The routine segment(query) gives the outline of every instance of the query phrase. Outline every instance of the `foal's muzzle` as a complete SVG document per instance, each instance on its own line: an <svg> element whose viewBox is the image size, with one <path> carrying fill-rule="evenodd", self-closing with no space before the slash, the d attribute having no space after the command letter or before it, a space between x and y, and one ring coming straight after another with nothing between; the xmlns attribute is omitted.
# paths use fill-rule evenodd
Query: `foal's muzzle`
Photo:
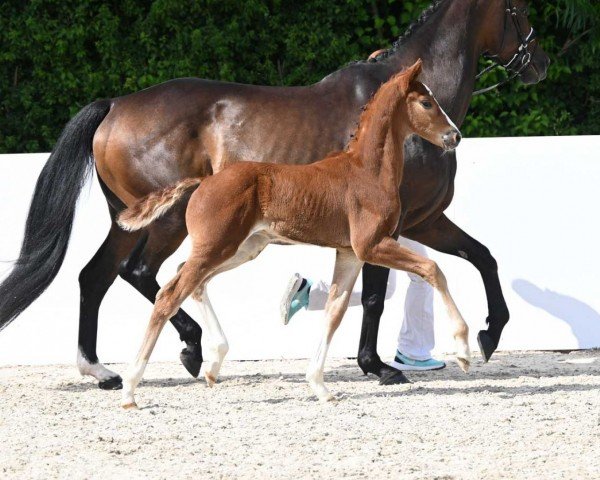
<svg viewBox="0 0 600 480"><path fill-rule="evenodd" d="M459 144L462 138L460 131L453 129L448 132L442 136L443 143L445 150L452 150L456 148Z"/></svg>

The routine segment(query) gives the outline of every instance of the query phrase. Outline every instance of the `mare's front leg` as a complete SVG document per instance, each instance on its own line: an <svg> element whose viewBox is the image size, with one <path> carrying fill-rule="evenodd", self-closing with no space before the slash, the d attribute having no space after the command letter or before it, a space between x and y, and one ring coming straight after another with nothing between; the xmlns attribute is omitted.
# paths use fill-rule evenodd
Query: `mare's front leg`
<svg viewBox="0 0 600 480"><path fill-rule="evenodd" d="M361 260L371 263L409 272L419 275L440 293L445 304L453 327L453 336L456 342L457 350L456 357L460 367L466 372L470 365L470 350L468 344L468 327L458 309L448 289L446 278L435 262L420 256L409 249L400 245L391 237L384 237L380 242L372 244L359 238L353 239L353 247Z"/></svg>
<svg viewBox="0 0 600 480"><path fill-rule="evenodd" d="M363 317L357 362L364 373L371 373L377 375L380 379L380 384L387 385L410 383L402 372L382 362L377 352L377 345L380 320L383 313L389 274L389 268L373 265L366 263L363 268L362 273L363 282L362 293Z"/></svg>
<svg viewBox="0 0 600 480"><path fill-rule="evenodd" d="M306 376L307 381L320 401L327 401L335 399L324 384L324 367L327 354L332 338L340 323L347 309L351 293L363 263L359 260L351 249L345 249L336 251L336 260L333 278L325 310L325 322L323 334L315 356L310 363Z"/></svg>
<svg viewBox="0 0 600 480"><path fill-rule="evenodd" d="M487 248L464 232L444 215L437 220L425 229L405 232L403 235L426 245L438 251L460 257L468 261L476 267L480 273L484 284L488 305L487 330L481 330L478 335L478 341L482 356L487 363L498 346L503 329L509 319L509 312L502 291L498 273L498 264Z"/></svg>

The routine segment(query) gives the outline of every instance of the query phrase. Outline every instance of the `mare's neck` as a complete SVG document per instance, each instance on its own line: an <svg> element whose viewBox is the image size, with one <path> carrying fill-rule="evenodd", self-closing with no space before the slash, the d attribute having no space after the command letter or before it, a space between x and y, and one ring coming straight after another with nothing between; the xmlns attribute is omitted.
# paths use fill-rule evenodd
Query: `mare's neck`
<svg viewBox="0 0 600 480"><path fill-rule="evenodd" d="M447 0L432 16L429 20L415 31L386 59L382 61L381 68L388 68L393 73L413 63L419 58L424 60L424 68L420 79L430 87L442 107L459 127L465 118L474 88L478 61L483 49L481 43L479 30L483 23L479 18L478 2L471 0Z"/></svg>

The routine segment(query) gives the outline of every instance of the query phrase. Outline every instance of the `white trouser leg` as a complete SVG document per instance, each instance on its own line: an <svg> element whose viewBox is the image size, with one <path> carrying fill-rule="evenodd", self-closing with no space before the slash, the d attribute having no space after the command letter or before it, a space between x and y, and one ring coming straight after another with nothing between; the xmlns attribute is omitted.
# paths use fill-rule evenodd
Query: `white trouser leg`
<svg viewBox="0 0 600 480"><path fill-rule="evenodd" d="M417 275L409 273L410 283L406 293L403 323L399 334L397 349L403 354L415 360L426 360L431 358L431 352L435 346L433 300L435 290L427 282ZM400 237L397 242L422 256L428 258L427 252L424 246L411 240Z"/></svg>
<svg viewBox="0 0 600 480"><path fill-rule="evenodd" d="M309 297L308 310L324 310L329 294L330 286L327 282L319 281L311 286ZM396 270L391 270L389 274L386 295L386 300L392 297L396 289ZM362 303L362 290L359 288L354 288L350 296L349 306L360 306Z"/></svg>
<svg viewBox="0 0 600 480"><path fill-rule="evenodd" d="M320 281L312 285L309 293L309 297L308 310L324 310L329 294L330 289L330 285L324 281Z"/></svg>

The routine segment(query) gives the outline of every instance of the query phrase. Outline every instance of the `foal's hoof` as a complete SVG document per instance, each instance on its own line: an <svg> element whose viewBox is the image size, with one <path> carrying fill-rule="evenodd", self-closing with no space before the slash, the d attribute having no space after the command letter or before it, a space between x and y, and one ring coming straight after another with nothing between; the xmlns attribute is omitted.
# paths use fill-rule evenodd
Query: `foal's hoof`
<svg viewBox="0 0 600 480"><path fill-rule="evenodd" d="M194 347L193 346L191 350L190 347L185 347L180 354L180 360L183 365L190 374L195 378L199 377L200 370L202 363L202 358L201 351L199 351L199 347Z"/></svg>
<svg viewBox="0 0 600 480"><path fill-rule="evenodd" d="M483 358L485 363L487 363L496 349L497 345L488 332L482 329L478 334L477 339L481 354Z"/></svg>
<svg viewBox="0 0 600 480"><path fill-rule="evenodd" d="M328 394L324 396L319 398L319 401L323 403L337 403L338 400L337 397L330 393L328 393Z"/></svg>
<svg viewBox="0 0 600 480"><path fill-rule="evenodd" d="M216 383L216 379L211 373L207 372L205 374L205 379L208 387L212 388L215 384Z"/></svg>
<svg viewBox="0 0 600 480"><path fill-rule="evenodd" d="M382 371L379 383L381 385L388 385L407 384L412 383L408 379L403 373L403 372L390 367L389 371L388 369Z"/></svg>
<svg viewBox="0 0 600 480"><path fill-rule="evenodd" d="M121 377L117 375L116 377L109 378L108 380L100 381L97 386L101 389L106 390L119 390L123 388L122 382L122 378Z"/></svg>
<svg viewBox="0 0 600 480"><path fill-rule="evenodd" d="M122 408L126 410L139 410L139 409L138 405L134 402L129 403L123 404L122 403Z"/></svg>
<svg viewBox="0 0 600 480"><path fill-rule="evenodd" d="M459 366L464 373L468 373L470 366L470 361L464 358L458 357L456 359Z"/></svg>

